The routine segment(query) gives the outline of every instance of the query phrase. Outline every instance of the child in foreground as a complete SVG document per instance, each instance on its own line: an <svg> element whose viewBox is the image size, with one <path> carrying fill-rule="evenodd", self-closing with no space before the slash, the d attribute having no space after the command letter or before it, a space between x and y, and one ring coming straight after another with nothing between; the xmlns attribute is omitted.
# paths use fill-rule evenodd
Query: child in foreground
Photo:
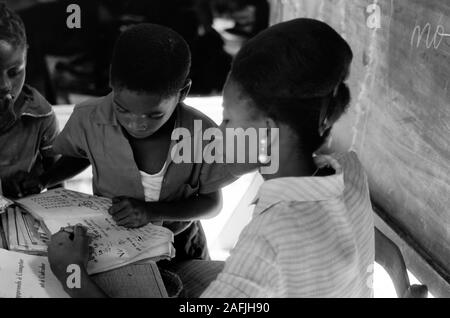
<svg viewBox="0 0 450 318"><path fill-rule="evenodd" d="M348 75L353 55L349 46L343 38L325 23L308 19L297 19L276 25L261 33L247 43L235 58L229 78L224 89L224 117L223 128L265 128L272 131L271 136L260 138L260 148L279 149L280 168L276 173L263 175L265 181L259 190L252 219L242 232L223 268L215 262L191 261L175 265L189 297L197 296L230 298L241 297L372 297L371 278L375 252L373 215L365 173L357 157L353 152L328 156L315 156L316 152L326 141L334 124L349 106L350 93L345 81ZM76 261L82 266L88 258L84 230L80 227L74 241L68 240L64 233L55 234L49 247L49 260L55 274L64 284L66 277L64 266ZM67 291L74 296L106 296L84 273L81 291ZM77 258L62 254L70 250L77 250ZM260 152L261 168L265 164Z"/></svg>
<svg viewBox="0 0 450 318"><path fill-rule="evenodd" d="M142 24L130 28L122 33L116 43L111 64L111 79L112 93L106 96L88 100L76 106L68 122L54 144L54 151L63 156L50 171L40 177L42 189L74 176L92 164L94 194L112 198L114 203L109 212L118 224L129 228L141 227L151 222L160 222L175 233L176 259L208 259L206 239L198 220L215 216L221 208L221 187L235 179L219 164L208 164L202 160L178 163L172 161L171 152L178 147L181 140L172 140L173 129L182 128L190 132L193 158L202 157L203 147L195 147L194 137L209 128L217 127L211 119L183 103L192 82L188 77L191 61L189 47L179 34L165 27L151 24ZM202 131L195 131L194 121L201 121ZM209 144L209 140L202 143L205 147Z"/></svg>

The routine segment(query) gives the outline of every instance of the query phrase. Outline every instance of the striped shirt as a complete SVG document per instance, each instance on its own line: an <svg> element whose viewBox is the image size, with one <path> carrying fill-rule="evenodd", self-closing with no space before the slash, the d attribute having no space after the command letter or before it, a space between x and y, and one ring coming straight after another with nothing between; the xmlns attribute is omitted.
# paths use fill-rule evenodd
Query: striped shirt
<svg viewBox="0 0 450 318"><path fill-rule="evenodd" d="M242 232L236 245L226 263L224 269L201 297L255 297L295 298L306 297L373 297L372 281L375 247L373 213L370 201L366 175L355 153L351 152L338 156L322 156L315 158L319 167L326 165L331 166L336 171L333 175L322 177L283 178L266 181L260 188L252 220Z"/></svg>

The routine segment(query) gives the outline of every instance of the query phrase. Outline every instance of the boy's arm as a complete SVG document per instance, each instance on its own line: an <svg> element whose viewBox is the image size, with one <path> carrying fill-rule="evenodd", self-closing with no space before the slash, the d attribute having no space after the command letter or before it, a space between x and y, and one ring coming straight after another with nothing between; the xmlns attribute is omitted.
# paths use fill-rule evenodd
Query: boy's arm
<svg viewBox="0 0 450 318"><path fill-rule="evenodd" d="M133 228L142 226L155 221L192 221L202 219L213 218L219 213L222 207L222 195L220 190L209 194L199 194L179 201L169 202L143 202L138 200L127 198L113 198L113 205L109 211L118 225Z"/></svg>
<svg viewBox="0 0 450 318"><path fill-rule="evenodd" d="M221 209L223 204L221 191L217 191L209 194L200 194L175 202L148 202L148 206L150 221L154 221L163 219L167 221L192 221L202 219L208 219L217 216Z"/></svg>
<svg viewBox="0 0 450 318"><path fill-rule="evenodd" d="M48 170L49 172L56 163L60 157L61 156L51 156L53 157L49 157L43 158L43 161L44 175ZM63 183L60 183L53 185L50 187L49 187L50 189L53 188L63 187Z"/></svg>
<svg viewBox="0 0 450 318"><path fill-rule="evenodd" d="M52 187L60 183L77 175L86 169L90 164L90 160L83 158L78 158L66 156L62 156L53 166L42 175L39 178L40 183L43 188L47 188Z"/></svg>
<svg viewBox="0 0 450 318"><path fill-rule="evenodd" d="M44 166L44 173L39 176L28 176L21 184L22 195L27 195L39 193L46 188L52 188L59 185L64 181L75 176L88 167L90 163L84 150L85 146L83 137L84 131L83 123L86 115L81 113L76 106L73 112L61 133L58 136L58 125L55 113L48 119L41 143L40 148L40 152L45 159Z"/></svg>
<svg viewBox="0 0 450 318"><path fill-rule="evenodd" d="M18 172L10 178L2 180L2 187L4 190L4 194L12 198L20 198L26 196L40 193L43 189L56 187L61 185L63 181L73 177L85 170L90 164L89 160L81 158L63 156L58 160L54 157L46 157L43 162L45 171L40 177L23 171Z"/></svg>
<svg viewBox="0 0 450 318"><path fill-rule="evenodd" d="M71 115L64 128L58 136L55 136L53 141L51 144L51 153L54 154L62 155L56 163L39 178L41 183L45 187L52 187L62 182L75 176L87 168L90 164L86 150L87 149L86 140L87 129L84 124L89 120L90 113L85 111L85 108L79 106L75 106Z"/></svg>

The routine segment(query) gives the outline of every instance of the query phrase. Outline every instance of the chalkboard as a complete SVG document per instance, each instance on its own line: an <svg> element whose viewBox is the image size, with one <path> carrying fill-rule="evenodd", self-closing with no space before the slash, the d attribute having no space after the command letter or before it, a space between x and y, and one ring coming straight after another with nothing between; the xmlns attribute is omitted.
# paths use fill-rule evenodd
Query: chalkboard
<svg viewBox="0 0 450 318"><path fill-rule="evenodd" d="M353 98L351 109L333 130L333 139L330 144L333 149L357 151L369 177L370 187L374 202L379 206L420 244L445 273L450 274L450 1L445 0L271 0L272 24L298 17L315 18L329 23L350 43L355 55L349 82Z"/></svg>

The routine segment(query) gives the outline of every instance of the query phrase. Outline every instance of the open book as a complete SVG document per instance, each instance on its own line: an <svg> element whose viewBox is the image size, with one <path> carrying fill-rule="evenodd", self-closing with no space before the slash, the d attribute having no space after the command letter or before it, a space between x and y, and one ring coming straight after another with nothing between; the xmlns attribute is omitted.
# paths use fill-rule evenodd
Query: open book
<svg viewBox="0 0 450 318"><path fill-rule="evenodd" d="M51 234L58 232L61 227L71 226L82 224L88 228L88 232L92 237L91 246L93 251L90 257L87 270L89 274L99 273L139 261L150 260L168 259L175 256L173 244L173 234L169 229L151 224L145 226L138 229L128 229L118 225L108 213L108 208L113 204L110 199L89 195L65 189L56 189L15 201L19 205L43 223Z"/></svg>

